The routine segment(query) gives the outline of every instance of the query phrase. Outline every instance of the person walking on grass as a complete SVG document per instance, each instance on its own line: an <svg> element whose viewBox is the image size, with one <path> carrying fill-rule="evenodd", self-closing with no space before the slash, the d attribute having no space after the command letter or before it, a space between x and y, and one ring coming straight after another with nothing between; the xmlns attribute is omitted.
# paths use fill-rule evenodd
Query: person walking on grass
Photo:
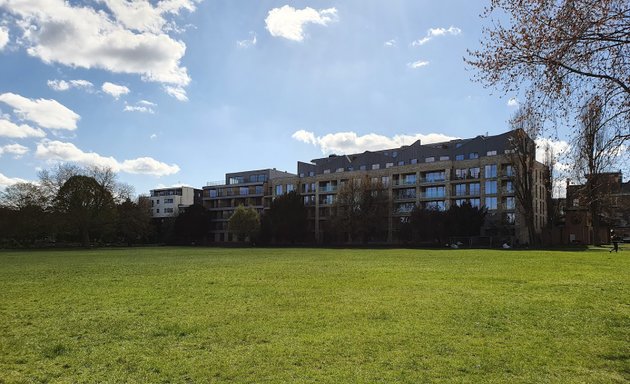
<svg viewBox="0 0 630 384"><path fill-rule="evenodd" d="M618 236L613 233L612 239L613 247L609 252L610 253L614 250L617 254L618 252L618 246L620 239Z"/></svg>

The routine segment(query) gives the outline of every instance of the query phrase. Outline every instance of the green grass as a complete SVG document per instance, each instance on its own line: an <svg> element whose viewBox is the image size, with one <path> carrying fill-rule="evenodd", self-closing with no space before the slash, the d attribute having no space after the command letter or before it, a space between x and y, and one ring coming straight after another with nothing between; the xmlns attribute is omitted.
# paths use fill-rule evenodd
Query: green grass
<svg viewBox="0 0 630 384"><path fill-rule="evenodd" d="M154 248L75 251L0 252L0 382L138 382L258 382L471 383L621 383L630 381L630 251L611 254L605 251L390 250Z"/></svg>

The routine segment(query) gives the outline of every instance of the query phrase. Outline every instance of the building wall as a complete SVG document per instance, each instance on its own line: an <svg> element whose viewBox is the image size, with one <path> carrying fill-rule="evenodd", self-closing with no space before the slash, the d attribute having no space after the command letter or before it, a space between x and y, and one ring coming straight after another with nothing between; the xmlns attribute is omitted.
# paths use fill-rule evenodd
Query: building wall
<svg viewBox="0 0 630 384"><path fill-rule="evenodd" d="M401 222L407 220L414 205L427 206L434 205L446 210L452 205L466 200L475 206L488 206L487 222L482 234L524 242L527 237L527 231L517 209L517 201L514 194L512 180L514 172L508 155L501 154L456 161L435 161L398 166L390 165L384 168L354 171L337 168L335 172L300 177L280 178L271 181L271 188L274 197L287 192L287 186L300 192L308 209L309 228L314 238L321 242L325 237L325 228L338 191L345 181L366 176L374 180L380 180L387 189L390 200L390 207L388 217L387 242L398 242L398 227ZM546 191L544 185L542 164L537 164L535 175L535 187L536 231L540 233L546 222Z"/></svg>
<svg viewBox="0 0 630 384"><path fill-rule="evenodd" d="M175 217L185 208L195 204L196 196L200 194L200 190L190 187L179 187L175 188L167 188L151 190L150 195L152 215L153 218L162 218Z"/></svg>

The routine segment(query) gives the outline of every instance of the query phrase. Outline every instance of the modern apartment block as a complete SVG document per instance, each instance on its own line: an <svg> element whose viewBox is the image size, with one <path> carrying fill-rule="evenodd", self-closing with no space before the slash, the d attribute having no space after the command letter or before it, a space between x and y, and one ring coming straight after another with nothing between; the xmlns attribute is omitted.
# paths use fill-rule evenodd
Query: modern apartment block
<svg viewBox="0 0 630 384"><path fill-rule="evenodd" d="M211 214L210 240L214 242L226 242L233 241L232 235L228 230L228 222L235 209L240 205L255 208L261 215L270 205L272 196L271 185L272 181L279 178L296 177L294 174L273 169L264 169L225 174L225 183L221 182L209 183L203 190L203 205Z"/></svg>
<svg viewBox="0 0 630 384"><path fill-rule="evenodd" d="M182 186L182 187L155 189L150 191L151 209L153 219L154 218L164 218L177 216L182 210L194 204L201 204L202 190L193 188L193 187Z"/></svg>
<svg viewBox="0 0 630 384"><path fill-rule="evenodd" d="M482 235L498 236L515 241L527 241L527 229L519 212L514 191L514 168L510 154L510 136L514 133L509 132L494 136L485 136L424 145L419 141L399 148L348 155L333 155L313 160L309 163L298 162L298 175L269 179L273 198L294 189L300 192L308 209L309 227L312 237L321 243L326 237L326 225L339 188L350 179L368 178L382 182L389 194L390 204L386 242L397 242L400 224L408 219L414 206L448 209L452 204L460 204L466 201L477 207L485 206L489 209ZM547 207L546 166L535 161L534 178L534 206L536 232L540 233L547 221Z"/></svg>

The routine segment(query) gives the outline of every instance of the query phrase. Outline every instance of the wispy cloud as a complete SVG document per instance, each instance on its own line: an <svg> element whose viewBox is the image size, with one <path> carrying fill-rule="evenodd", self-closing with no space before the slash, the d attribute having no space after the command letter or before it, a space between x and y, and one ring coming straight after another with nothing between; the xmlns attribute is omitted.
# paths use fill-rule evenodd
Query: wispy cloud
<svg viewBox="0 0 630 384"><path fill-rule="evenodd" d="M396 135L392 137L376 134L368 134L360 136L354 132L340 132L327 134L323 136L317 136L312 132L304 130L300 130L295 132L291 137L295 140L316 146L320 148L323 154L346 154L359 153L368 150L373 151L399 147L403 145L408 145L418 140L425 144L449 141L458 138L438 133L406 135Z"/></svg>
<svg viewBox="0 0 630 384"><path fill-rule="evenodd" d="M315 24L325 26L338 20L337 9L333 8L318 10L308 7L301 9L296 9L288 5L270 10L265 20L266 28L273 37L281 37L290 40L299 42L303 41L305 37L304 26L308 24Z"/></svg>
<svg viewBox="0 0 630 384"><path fill-rule="evenodd" d="M507 102L507 106L510 107L519 107L519 103L517 99L515 98L510 98Z"/></svg>
<svg viewBox="0 0 630 384"><path fill-rule="evenodd" d="M0 147L0 157L4 154L10 154L14 155L14 158L18 159L22 157L24 155L29 152L28 148L22 145L14 143L15 144L10 144L3 146Z"/></svg>
<svg viewBox="0 0 630 384"><path fill-rule="evenodd" d="M394 39L393 39L386 41L384 44L385 47L396 47L397 45L397 41Z"/></svg>
<svg viewBox="0 0 630 384"><path fill-rule="evenodd" d="M89 81L81 79L65 81L66 80L60 80L54 79L56 80L47 80L47 86L56 91L64 91L68 90L72 88L77 88L87 90L91 90L94 84Z"/></svg>
<svg viewBox="0 0 630 384"><path fill-rule="evenodd" d="M157 107L157 104L151 102L146 100L142 100L133 105L125 105L124 110L124 111L129 112L134 112L154 114L155 113L155 109L153 108Z"/></svg>
<svg viewBox="0 0 630 384"><path fill-rule="evenodd" d="M5 48L9 41L10 40L9 33L8 29L4 27L0 27L0 51L1 51Z"/></svg>
<svg viewBox="0 0 630 384"><path fill-rule="evenodd" d="M250 37L249 39L239 40L237 42L237 46L241 48L246 48L257 45L257 36L255 32L250 32Z"/></svg>
<svg viewBox="0 0 630 384"><path fill-rule="evenodd" d="M407 64L407 67L412 69L416 69L429 65L429 61L425 61L419 60L420 61L411 62Z"/></svg>
<svg viewBox="0 0 630 384"><path fill-rule="evenodd" d="M20 178L12 178L8 177L1 173L0 174L0 187L5 187L13 185L19 183L24 183L28 181Z"/></svg>
<svg viewBox="0 0 630 384"><path fill-rule="evenodd" d="M419 46L423 45L427 43L436 37L449 35L454 36L461 34L462 30L459 28L452 26L448 28L430 28L427 32L425 36L419 39L412 42L411 45L415 47L415 46Z"/></svg>

